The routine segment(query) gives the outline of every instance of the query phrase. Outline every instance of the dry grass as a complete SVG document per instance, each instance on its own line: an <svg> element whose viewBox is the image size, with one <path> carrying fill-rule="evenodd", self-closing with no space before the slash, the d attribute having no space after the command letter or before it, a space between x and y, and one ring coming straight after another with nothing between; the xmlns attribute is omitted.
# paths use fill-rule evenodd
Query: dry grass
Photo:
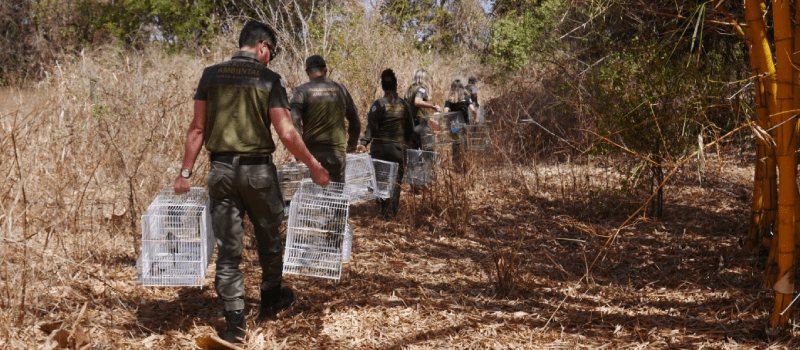
<svg viewBox="0 0 800 350"><path fill-rule="evenodd" d="M288 275L285 280L298 294L298 302L278 320L256 323L258 270L254 245L248 241L243 267L246 273L249 349L278 348L408 348L497 349L520 348L796 348L795 330L766 331L772 293L759 288L763 267L738 247L747 223L752 162L709 158L701 186L694 173L680 174L668 188L664 218L656 222L644 216L626 225L604 251L603 247L642 199L620 194L611 158L600 157L550 163L532 161L520 166L497 148L469 155L466 168L457 172L445 159L437 186L417 194L403 192L403 209L395 222L383 222L372 204L357 205L350 213L356 236L348 275L340 283ZM229 43L201 59L164 55L155 50L133 55L108 47L61 64L49 78L31 91L3 90L0 95L0 293L0 347L14 349L47 348L48 330L67 329L63 345L96 349L194 348L194 340L224 326L221 305L212 289L213 265L204 288L144 288L135 283L140 214L160 189L171 185L177 173L189 118L192 92L203 66L226 58L234 48ZM439 95L464 67L427 57ZM287 58L274 67L285 74L290 87L304 80ZM406 84L424 57L397 70ZM201 155L194 184L203 185L208 162ZM369 86L350 87L358 101L370 101ZM602 259L587 276L587 267L599 253ZM394 62L366 62L363 66L391 66ZM494 139L494 145L506 145L510 139Z"/></svg>

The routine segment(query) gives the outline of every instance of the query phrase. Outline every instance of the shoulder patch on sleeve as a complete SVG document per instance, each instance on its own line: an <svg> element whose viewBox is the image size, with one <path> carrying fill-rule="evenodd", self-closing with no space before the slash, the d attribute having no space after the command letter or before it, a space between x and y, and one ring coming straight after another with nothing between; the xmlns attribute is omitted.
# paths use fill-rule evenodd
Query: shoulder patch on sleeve
<svg viewBox="0 0 800 350"><path fill-rule="evenodd" d="M377 106L375 105L373 105L371 111L371 112L375 112L377 110Z"/></svg>

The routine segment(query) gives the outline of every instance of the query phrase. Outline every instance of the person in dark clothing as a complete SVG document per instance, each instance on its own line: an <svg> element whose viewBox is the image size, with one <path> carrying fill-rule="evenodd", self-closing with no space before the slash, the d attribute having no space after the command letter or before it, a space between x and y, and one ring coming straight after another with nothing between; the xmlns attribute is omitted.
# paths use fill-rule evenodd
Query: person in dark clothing
<svg viewBox="0 0 800 350"><path fill-rule="evenodd" d="M478 89L476 85L477 83L477 78L473 76L471 76L468 80L468 85L465 86L465 88L469 93L475 107L475 108L479 108L480 106L478 100Z"/></svg>
<svg viewBox="0 0 800 350"><path fill-rule="evenodd" d="M444 107L445 112L461 112L463 120L466 124L478 124L476 111L469 93L464 87L459 79L455 79L451 84ZM463 169L463 145L461 140L458 140L452 144L452 156L453 162L459 169Z"/></svg>
<svg viewBox="0 0 800 350"><path fill-rule="evenodd" d="M451 83L450 91L448 92L447 99L445 103L444 112L446 113L451 111L456 112L461 112L465 123L472 124L478 124L476 118L476 110L471 95L464 87L458 78Z"/></svg>
<svg viewBox="0 0 800 350"><path fill-rule="evenodd" d="M313 157L292 125L285 88L281 76L266 67L278 51L276 35L269 25L256 21L248 21L242 29L239 40L240 49L231 60L204 69L194 96L194 117L188 132L181 172L174 185L175 194L189 192L193 165L202 146L210 152L210 167L207 180L209 190L211 222L218 251L217 255L215 285L218 296L222 300L227 328L220 335L225 341L239 343L246 337L244 275L239 266L242 260L244 227L242 223L245 212L253 224L259 260L262 269L260 319L270 319L294 303L294 293L287 287L282 287L283 244L279 227L283 219L284 207L276 169L271 156L276 148L272 138L270 123L288 150L309 167L313 181L322 186L328 186L328 173Z"/></svg>
<svg viewBox="0 0 800 350"><path fill-rule="evenodd" d="M320 55L312 55L306 61L306 72L309 78L309 82L296 87L291 99L291 115L295 127L302 137L309 150L330 174L330 181L345 182L346 153L355 151L358 142L361 126L357 110L351 96L345 87L341 84L332 80L327 77L328 70L325 60ZM345 119L349 125L345 129Z"/></svg>
<svg viewBox="0 0 800 350"><path fill-rule="evenodd" d="M434 110L441 113L441 107L430 101L432 93L429 74L424 70L421 69L416 71L412 85L408 89L406 93L405 99L410 106L412 115L414 119L415 130L412 136L412 149L423 149L421 137L430 132L430 129L427 123L428 110Z"/></svg>
<svg viewBox="0 0 800 350"><path fill-rule="evenodd" d="M370 150L370 156L375 159L398 163L398 168L395 191L390 199L378 199L378 203L385 220L390 222L399 210L399 200L401 189L400 185L404 174L405 145L410 143L414 126L411 109L407 102L397 95L397 79L392 69L385 69L381 75L381 85L385 95L374 102L368 115L368 123L361 141L360 150L366 151L366 146L372 143Z"/></svg>

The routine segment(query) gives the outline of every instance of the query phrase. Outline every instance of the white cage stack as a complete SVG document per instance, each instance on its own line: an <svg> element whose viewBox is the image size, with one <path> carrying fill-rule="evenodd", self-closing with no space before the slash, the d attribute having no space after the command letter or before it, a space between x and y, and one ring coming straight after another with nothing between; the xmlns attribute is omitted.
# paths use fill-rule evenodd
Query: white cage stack
<svg viewBox="0 0 800 350"><path fill-rule="evenodd" d="M346 189L350 199L350 203L357 203L377 198L375 197L376 181L375 174L371 156L365 152L358 154L347 154L346 157L345 181L347 185Z"/></svg>
<svg viewBox="0 0 800 350"><path fill-rule="evenodd" d="M438 152L412 149L408 149L406 153L406 166L404 176L404 182L414 185L421 186L425 186L435 181L436 178L437 153Z"/></svg>
<svg viewBox="0 0 800 350"><path fill-rule="evenodd" d="M387 199L391 197L395 190L396 184L395 178L396 179L399 166L398 163L375 159L372 160L376 182L375 196L380 198Z"/></svg>
<svg viewBox="0 0 800 350"><path fill-rule="evenodd" d="M285 202L290 202L299 186L302 179L311 177L309 168L304 163L297 163L295 164L284 164L277 169L278 176L280 180L282 196Z"/></svg>
<svg viewBox="0 0 800 350"><path fill-rule="evenodd" d="M208 206L208 193L204 187L194 187L186 194L176 195L173 188L166 188L159 193L142 216L142 245L141 254L137 262L140 275L138 281L145 286L203 286L208 265L214 249L214 239Z"/></svg>
<svg viewBox="0 0 800 350"><path fill-rule="evenodd" d="M309 179L303 179L290 205L284 258L283 273L340 280L342 272L342 264L345 258L349 258L349 250L352 245L352 230L348 230L349 196L346 189L347 185L341 183L331 182L325 187L318 186Z"/></svg>

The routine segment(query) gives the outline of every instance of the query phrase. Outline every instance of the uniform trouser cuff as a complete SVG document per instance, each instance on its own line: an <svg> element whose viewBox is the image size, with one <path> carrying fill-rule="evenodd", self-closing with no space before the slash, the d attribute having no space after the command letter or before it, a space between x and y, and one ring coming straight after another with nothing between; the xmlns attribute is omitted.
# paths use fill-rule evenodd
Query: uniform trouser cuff
<svg viewBox="0 0 800 350"><path fill-rule="evenodd" d="M243 299L238 299L240 300L226 301L223 302L224 306L224 310L227 311L243 310L245 308L245 304Z"/></svg>

